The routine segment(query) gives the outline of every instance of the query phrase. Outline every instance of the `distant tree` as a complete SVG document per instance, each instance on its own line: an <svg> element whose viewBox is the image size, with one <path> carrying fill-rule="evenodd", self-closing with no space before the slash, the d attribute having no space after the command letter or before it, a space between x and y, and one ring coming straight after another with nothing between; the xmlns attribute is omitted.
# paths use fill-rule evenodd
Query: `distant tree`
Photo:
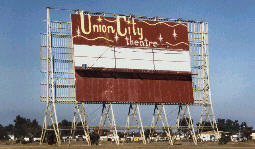
<svg viewBox="0 0 255 149"><path fill-rule="evenodd" d="M84 133L83 127L81 122L78 122L77 124L77 128L75 132L75 135L83 135ZM86 124L85 123L85 125L86 125Z"/></svg>
<svg viewBox="0 0 255 149"><path fill-rule="evenodd" d="M64 129L66 130L61 131L61 135L64 136L70 136L70 132L72 131L70 131L72 126L72 122L69 121L64 119L65 120L62 120L59 124L59 128Z"/></svg>
<svg viewBox="0 0 255 149"><path fill-rule="evenodd" d="M226 129L225 119L218 119L217 122L217 126L219 131L225 131Z"/></svg>
<svg viewBox="0 0 255 149"><path fill-rule="evenodd" d="M167 133L168 129L166 128L162 130L162 132L161 136L163 137L167 137ZM169 128L170 132L171 134L171 130Z"/></svg>
<svg viewBox="0 0 255 149"><path fill-rule="evenodd" d="M8 140L8 138L9 140L8 133L5 127L3 127L0 123L0 140Z"/></svg>
<svg viewBox="0 0 255 149"><path fill-rule="evenodd" d="M99 131L100 133L99 132L100 136L104 136L108 135L110 131L107 129L102 129Z"/></svg>
<svg viewBox="0 0 255 149"><path fill-rule="evenodd" d="M56 141L56 136L54 131L48 131L46 135L47 143L50 145L56 144L57 140Z"/></svg>
<svg viewBox="0 0 255 149"><path fill-rule="evenodd" d="M238 120L233 121L229 119L227 119L226 122L227 131L231 133L232 134L239 132L240 128L240 126L238 122Z"/></svg>
<svg viewBox="0 0 255 149"><path fill-rule="evenodd" d="M238 122L238 120L233 121L229 119L225 120L226 119L218 119L217 122L218 130L221 131L230 132L232 134L238 133L240 130L240 126Z"/></svg>
<svg viewBox="0 0 255 149"><path fill-rule="evenodd" d="M150 134L150 130L149 129L145 129L144 134L146 139L149 138Z"/></svg>
<svg viewBox="0 0 255 149"><path fill-rule="evenodd" d="M14 121L15 124L14 124L14 128L12 128L13 126L11 125L9 125L9 130L14 132L14 136L18 138L19 139L23 139L25 137L30 137L28 138L36 137L40 137L41 133L41 127L35 119L31 122L30 119L27 119L18 115Z"/></svg>
<svg viewBox="0 0 255 149"><path fill-rule="evenodd" d="M247 122L242 122L241 125L241 132L244 138L245 136L249 141L251 138L251 136L250 136L252 132L253 127L248 127L246 123Z"/></svg>
<svg viewBox="0 0 255 149"><path fill-rule="evenodd" d="M29 122L28 120L29 126L29 133L31 134L30 137L40 137L41 133L41 127L38 123L36 119L33 120L33 121L29 123Z"/></svg>
<svg viewBox="0 0 255 149"><path fill-rule="evenodd" d="M182 117L184 118L180 119L179 124L180 128L178 128L178 132L181 133L185 133L186 135L189 130L188 127L190 119L187 117ZM191 121L193 121L192 118Z"/></svg>
<svg viewBox="0 0 255 149"><path fill-rule="evenodd" d="M69 121L64 119L65 120L63 120L59 123L59 127L66 128L70 128L72 126L72 122Z"/></svg>
<svg viewBox="0 0 255 149"><path fill-rule="evenodd" d="M224 133L223 134L222 132L221 137L219 140L219 144L227 144L227 141L228 143L231 139L230 136Z"/></svg>
<svg viewBox="0 0 255 149"><path fill-rule="evenodd" d="M202 123L198 123L196 124L198 128L200 126L199 130L200 132L204 132L213 130L213 129L210 122L208 121L202 121Z"/></svg>
<svg viewBox="0 0 255 149"><path fill-rule="evenodd" d="M26 136L28 136L28 125L29 127L28 122L29 121L31 120L27 119L26 119L22 117L19 115L18 115L14 121L15 125L14 126L14 133L15 137L19 138L17 139L22 139Z"/></svg>
<svg viewBox="0 0 255 149"><path fill-rule="evenodd" d="M153 129L145 129L144 134L146 139L150 137L150 136L154 136L156 133L155 129L151 128Z"/></svg>
<svg viewBox="0 0 255 149"><path fill-rule="evenodd" d="M219 119L217 120L218 130L221 131L230 132L232 135L237 133L240 132L242 133L242 136L247 138L248 140L251 139L251 136L250 136L252 132L253 127L248 127L246 123L247 122L242 122L241 125L239 124L238 120L233 121L229 119L225 120L226 119Z"/></svg>
<svg viewBox="0 0 255 149"><path fill-rule="evenodd" d="M94 144L98 145L100 137L98 133L96 132L99 132L94 130L90 133L90 137L92 145Z"/></svg>
<svg viewBox="0 0 255 149"><path fill-rule="evenodd" d="M8 134L10 135L14 135L14 125L10 124L5 127L5 128Z"/></svg>
<svg viewBox="0 0 255 149"><path fill-rule="evenodd" d="M124 132L118 132L119 139L120 138L124 138Z"/></svg>

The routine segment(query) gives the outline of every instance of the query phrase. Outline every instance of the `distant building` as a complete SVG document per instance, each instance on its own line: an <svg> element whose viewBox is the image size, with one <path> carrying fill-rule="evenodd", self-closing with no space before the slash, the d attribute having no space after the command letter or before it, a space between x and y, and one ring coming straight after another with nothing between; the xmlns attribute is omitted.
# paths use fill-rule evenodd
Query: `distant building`
<svg viewBox="0 0 255 149"><path fill-rule="evenodd" d="M107 141L108 140L108 136L100 136L100 141Z"/></svg>
<svg viewBox="0 0 255 149"><path fill-rule="evenodd" d="M220 130L219 133L219 137L215 131L205 131L207 132L202 132L199 134L198 135L199 138L203 141L217 141L220 137L222 132Z"/></svg>
<svg viewBox="0 0 255 149"><path fill-rule="evenodd" d="M69 138L71 136L62 136L63 143L64 142L66 142Z"/></svg>
<svg viewBox="0 0 255 149"><path fill-rule="evenodd" d="M29 142L31 140L27 137L24 137L24 141Z"/></svg>
<svg viewBox="0 0 255 149"><path fill-rule="evenodd" d="M134 137L134 142L138 142L140 138L141 137Z"/></svg>
<svg viewBox="0 0 255 149"><path fill-rule="evenodd" d="M107 139L108 137L108 141L115 141L115 136L114 138L113 134L108 134ZM117 139L119 139L119 136L116 136Z"/></svg>
<svg viewBox="0 0 255 149"><path fill-rule="evenodd" d="M42 138L33 138L33 141L36 142L40 142L40 139Z"/></svg>
<svg viewBox="0 0 255 149"><path fill-rule="evenodd" d="M241 134L240 132L238 133L237 133L231 136L231 141L236 142L241 141L245 140L244 139Z"/></svg>
<svg viewBox="0 0 255 149"><path fill-rule="evenodd" d="M179 134L175 134L177 135L173 135L173 138L176 140L183 140L185 138L184 134L179 135L181 134Z"/></svg>
<svg viewBox="0 0 255 149"><path fill-rule="evenodd" d="M252 131L252 132L251 136L253 141L255 141L255 131Z"/></svg>
<svg viewBox="0 0 255 149"><path fill-rule="evenodd" d="M10 141L15 141L16 139L14 135L8 135Z"/></svg>

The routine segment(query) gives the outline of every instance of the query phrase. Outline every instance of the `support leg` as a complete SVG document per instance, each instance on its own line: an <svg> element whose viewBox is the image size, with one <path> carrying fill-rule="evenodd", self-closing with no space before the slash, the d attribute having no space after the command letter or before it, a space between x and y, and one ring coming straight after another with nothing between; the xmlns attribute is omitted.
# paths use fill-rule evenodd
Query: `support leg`
<svg viewBox="0 0 255 149"><path fill-rule="evenodd" d="M71 138L74 138L74 135L77 128L78 121L80 120L80 122L81 122L84 133L85 139L90 147L91 143L89 134L89 130L88 126L87 119L85 111L85 107L84 103L80 103L76 102L75 107L74 115L73 120L71 132L71 135L69 139L69 146L71 142ZM78 112L78 116L77 114Z"/></svg>
<svg viewBox="0 0 255 149"><path fill-rule="evenodd" d="M110 105L109 105L111 109L112 118L112 122L114 129L113 133L114 135L115 140L117 145L119 145L119 137L117 133L117 130L115 120L114 113L111 102Z"/></svg>
<svg viewBox="0 0 255 149"><path fill-rule="evenodd" d="M201 111L200 123L199 124L197 128L198 136L201 132L205 131L209 131L210 130L214 131L214 132L216 135L216 140L218 140L220 136L219 135L218 129L214 113L213 109L211 105L203 105ZM209 122L209 127L208 125Z"/></svg>
<svg viewBox="0 0 255 149"><path fill-rule="evenodd" d="M46 132L50 130L48 127L48 123L51 122L56 138L58 146L59 145L61 144L60 135L58 124L56 111L55 107L55 103L54 102L52 103L47 102L47 103L45 111L44 121L43 124L41 137L40 142L41 145L43 143L45 138ZM48 120L47 122L47 118L48 116Z"/></svg>
<svg viewBox="0 0 255 149"><path fill-rule="evenodd" d="M151 126L151 130L153 129L155 129L155 128L158 124L159 119L161 122L163 131L165 132L169 140L169 144L172 145L173 145L173 140L171 135L171 131L168 123L167 116L165 110L164 104L161 104L159 109L159 105L156 104L154 108L153 116ZM156 121L154 122L156 114L157 113ZM162 112L163 114L164 117L162 119ZM150 131L150 132L151 133L152 131Z"/></svg>
<svg viewBox="0 0 255 149"><path fill-rule="evenodd" d="M125 131L124 132L126 140L128 135L129 135L130 131L130 122L131 110L133 109L132 104L130 104L128 112L128 116L127 117Z"/></svg>
<svg viewBox="0 0 255 149"><path fill-rule="evenodd" d="M169 144L172 145L173 145L173 142L170 129L169 126L166 113L165 108L163 103L162 106L162 107L165 119L166 125L166 126L165 130L167 135L169 139Z"/></svg>
<svg viewBox="0 0 255 149"><path fill-rule="evenodd" d="M176 130L179 134L181 132L186 136L187 134L188 131L191 136L194 144L197 145L197 138L195 132L192 118L190 112L189 106L190 105L186 104L183 110L182 105L179 105L179 107L176 123ZM187 133L186 131L184 130L187 130L188 129ZM187 117L186 115L187 113Z"/></svg>
<svg viewBox="0 0 255 149"><path fill-rule="evenodd" d="M154 119L155 121L156 110L158 109L156 103L155 105L153 115L151 123L150 131L149 138L151 138L151 135L154 134L155 130L155 126Z"/></svg>
<svg viewBox="0 0 255 149"><path fill-rule="evenodd" d="M126 135L128 131L129 133L130 127L132 127L133 120L135 121L137 129L138 129L140 133L140 137L142 138L143 142L143 144L146 144L145 133L144 135L144 130L141 117L140 111L139 104L136 104L135 108L133 108L132 104L130 104L129 109L126 125L126 128L125 133ZM137 118L137 114L138 116L138 121ZM130 119L131 116L131 121Z"/></svg>
<svg viewBox="0 0 255 149"><path fill-rule="evenodd" d="M146 138L145 140L144 130L141 117L139 105L137 104L136 104L138 115L140 123L140 129L141 127L140 131L140 135L143 139L143 144L146 144Z"/></svg>
<svg viewBox="0 0 255 149"><path fill-rule="evenodd" d="M115 120L113 108L111 102L107 107L104 103L103 106L103 108L102 109L99 127L100 129L99 131L103 129L104 129L106 122L107 119L109 124L110 125L110 129L111 129L113 134L113 138L114 138L117 145L119 145L119 137L117 133L117 129Z"/></svg>
<svg viewBox="0 0 255 149"><path fill-rule="evenodd" d="M188 111L189 121L189 127L193 140L194 144L197 145L197 139L194 128L192 118L190 112L189 105L186 105L187 111Z"/></svg>

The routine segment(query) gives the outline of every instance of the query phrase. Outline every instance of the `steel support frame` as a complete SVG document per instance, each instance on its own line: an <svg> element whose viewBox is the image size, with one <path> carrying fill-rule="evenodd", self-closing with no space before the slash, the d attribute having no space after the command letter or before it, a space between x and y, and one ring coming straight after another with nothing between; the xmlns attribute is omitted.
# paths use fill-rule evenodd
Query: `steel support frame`
<svg viewBox="0 0 255 149"><path fill-rule="evenodd" d="M50 12L48 7L47 10L47 100L45 112L44 119L41 136L40 143L41 145L45 139L46 131L51 130L53 130L48 128L49 122L51 121L56 138L58 146L59 145L61 144L60 134L58 125L58 121L57 116L55 102L55 88L54 75L54 70L52 46L51 32L50 19ZM50 100L50 94L52 98L51 102Z"/></svg>
<svg viewBox="0 0 255 149"><path fill-rule="evenodd" d="M99 126L99 131L103 129L104 129L106 122L107 119L110 126L110 130L111 129L113 134L113 138L114 138L117 145L119 145L119 137L117 133L117 129L115 120L114 111L112 105L112 103L109 103L107 106L104 102L103 105L100 119Z"/></svg>
<svg viewBox="0 0 255 149"><path fill-rule="evenodd" d="M74 138L75 131L77 130L77 126L79 121L81 122L83 131L84 131L85 140L87 141L89 147L91 144L91 142L89 132L89 128L86 114L85 103L81 102L81 103L76 101L74 112L74 116L73 119L71 132L70 135L71 133L69 140L69 146L71 143L71 139Z"/></svg>
<svg viewBox="0 0 255 149"><path fill-rule="evenodd" d="M44 142L45 138L46 132L49 131L53 130L55 134L58 146L59 145L61 144L60 134L58 124L57 116L56 112L55 103L51 103L47 102L46 108L45 111L44 120L42 130L40 141L40 145L41 144ZM51 122L53 129L51 128L49 128L50 122Z"/></svg>
<svg viewBox="0 0 255 149"><path fill-rule="evenodd" d="M209 126L205 126L205 123L203 122L209 122L210 124L210 126L212 130L216 135L216 139L217 141L220 137L220 136L217 125L216 120L212 106L213 105L203 105L201 110L201 114L199 124L197 127L198 138L199 136L200 138L200 133L204 131L203 130L207 127Z"/></svg>
<svg viewBox="0 0 255 149"><path fill-rule="evenodd" d="M152 120L150 128L150 134L152 134L152 129L156 130L155 129L156 125L157 126L159 119L160 119L162 126L163 129L167 135L167 136L169 139L169 144L172 145L173 145L173 142L171 132L171 128L169 126L167 117L164 104L163 103L159 105L157 104L155 104ZM162 112L163 114L163 119L162 116ZM156 118L156 122L155 120Z"/></svg>
<svg viewBox="0 0 255 149"><path fill-rule="evenodd" d="M209 65L208 30L208 23L202 21L194 22L185 22L185 19L183 22L187 23L188 25L191 57L199 56L198 63L196 63L197 68L194 73L192 70L192 74L198 74L198 79L201 80L193 84L194 92L195 97L197 93L197 88L203 92L201 96L195 98L195 105L201 106L201 112L200 123L197 128L197 132L201 132L204 128L203 121L209 121L213 129L217 135L219 135L218 130L211 99L211 95L209 77ZM50 22L51 22L49 8L47 8L47 67L47 89L46 106L45 110L43 126L42 128L41 143L44 141L45 134L47 130L54 130L57 140L60 145L60 139L56 109L55 104L59 102L55 96L55 85L58 80L54 80L53 71L54 73L53 62L54 58L52 52L51 29ZM53 129L49 128L48 126L51 121ZM193 45L197 45L200 44L195 49ZM198 51L200 52L193 52ZM194 80L194 75L193 78Z"/></svg>
<svg viewBox="0 0 255 149"><path fill-rule="evenodd" d="M125 135L129 134L130 128L134 126L131 125L133 125L133 121L135 121L136 126L140 133L140 137L142 138L143 144L146 144L146 139L145 137L143 125L140 112L139 104L135 104L135 105L134 109L132 104L130 104L129 107L126 123L125 131L124 133ZM137 118L138 115L138 120Z"/></svg>
<svg viewBox="0 0 255 149"><path fill-rule="evenodd" d="M178 132L180 130L188 129L188 131L190 134L192 138L194 145L197 145L197 138L194 127L193 122L190 111L189 106L187 103L183 109L183 105L179 105L177 117L176 121L176 125L175 130L174 132ZM179 120L185 120L186 124L188 124L188 126L180 126L180 122L182 122ZM177 136L176 136L174 137L173 138L173 144L174 142L175 141Z"/></svg>
<svg viewBox="0 0 255 149"><path fill-rule="evenodd" d="M201 34L197 37L192 37L191 35L191 38L199 38L201 41L201 46L199 49L199 59L198 64L201 66L197 68L198 74L198 78L200 78L196 85L200 88L202 93L199 97L202 101L200 105L201 107L201 114L199 124L197 128L198 135L199 137L200 132L203 131L205 122L209 122L213 131L214 131L217 137L216 136L217 140L219 138L219 134L215 116L212 104L211 95L210 85L209 74L209 56L208 37L208 23L202 22L199 28Z"/></svg>

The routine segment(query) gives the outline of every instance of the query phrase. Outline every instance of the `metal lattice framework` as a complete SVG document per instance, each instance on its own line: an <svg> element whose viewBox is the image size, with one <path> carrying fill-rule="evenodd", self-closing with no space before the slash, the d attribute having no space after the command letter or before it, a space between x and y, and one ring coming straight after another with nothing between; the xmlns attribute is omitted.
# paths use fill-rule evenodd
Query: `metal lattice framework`
<svg viewBox="0 0 255 149"><path fill-rule="evenodd" d="M43 21L47 23L47 29L45 33L41 33L41 46L40 50L41 66L41 102L46 102L46 106L42 137L41 143L43 140L50 121L52 123L57 137L59 140L59 133L57 117L55 106L55 104L62 103L70 103L78 105L83 104L76 101L75 88L75 82L74 59L72 38L70 17L70 13L79 13L79 10L55 9L47 8L47 19ZM123 16L131 17L136 19L151 20L174 22L188 23L188 31L189 43L191 59L193 92L194 98L194 106L201 106L202 110L201 112L200 123L204 121L209 121L214 129L218 132L212 104L209 77L209 60L208 37L208 23L203 21L194 21L178 19L173 19L154 17L149 17L129 15L121 15ZM84 14L109 16L110 17L114 16L115 17L122 14L105 13L101 12L88 12L84 11ZM204 127L202 125L198 127L198 132Z"/></svg>
<svg viewBox="0 0 255 149"><path fill-rule="evenodd" d="M73 64L73 53L71 33L71 25L70 23L55 21L51 21L48 24L48 29L47 33L42 33L41 36L41 101L48 101L63 102L71 102L75 101L75 82ZM50 56L50 50L53 53Z"/></svg>

